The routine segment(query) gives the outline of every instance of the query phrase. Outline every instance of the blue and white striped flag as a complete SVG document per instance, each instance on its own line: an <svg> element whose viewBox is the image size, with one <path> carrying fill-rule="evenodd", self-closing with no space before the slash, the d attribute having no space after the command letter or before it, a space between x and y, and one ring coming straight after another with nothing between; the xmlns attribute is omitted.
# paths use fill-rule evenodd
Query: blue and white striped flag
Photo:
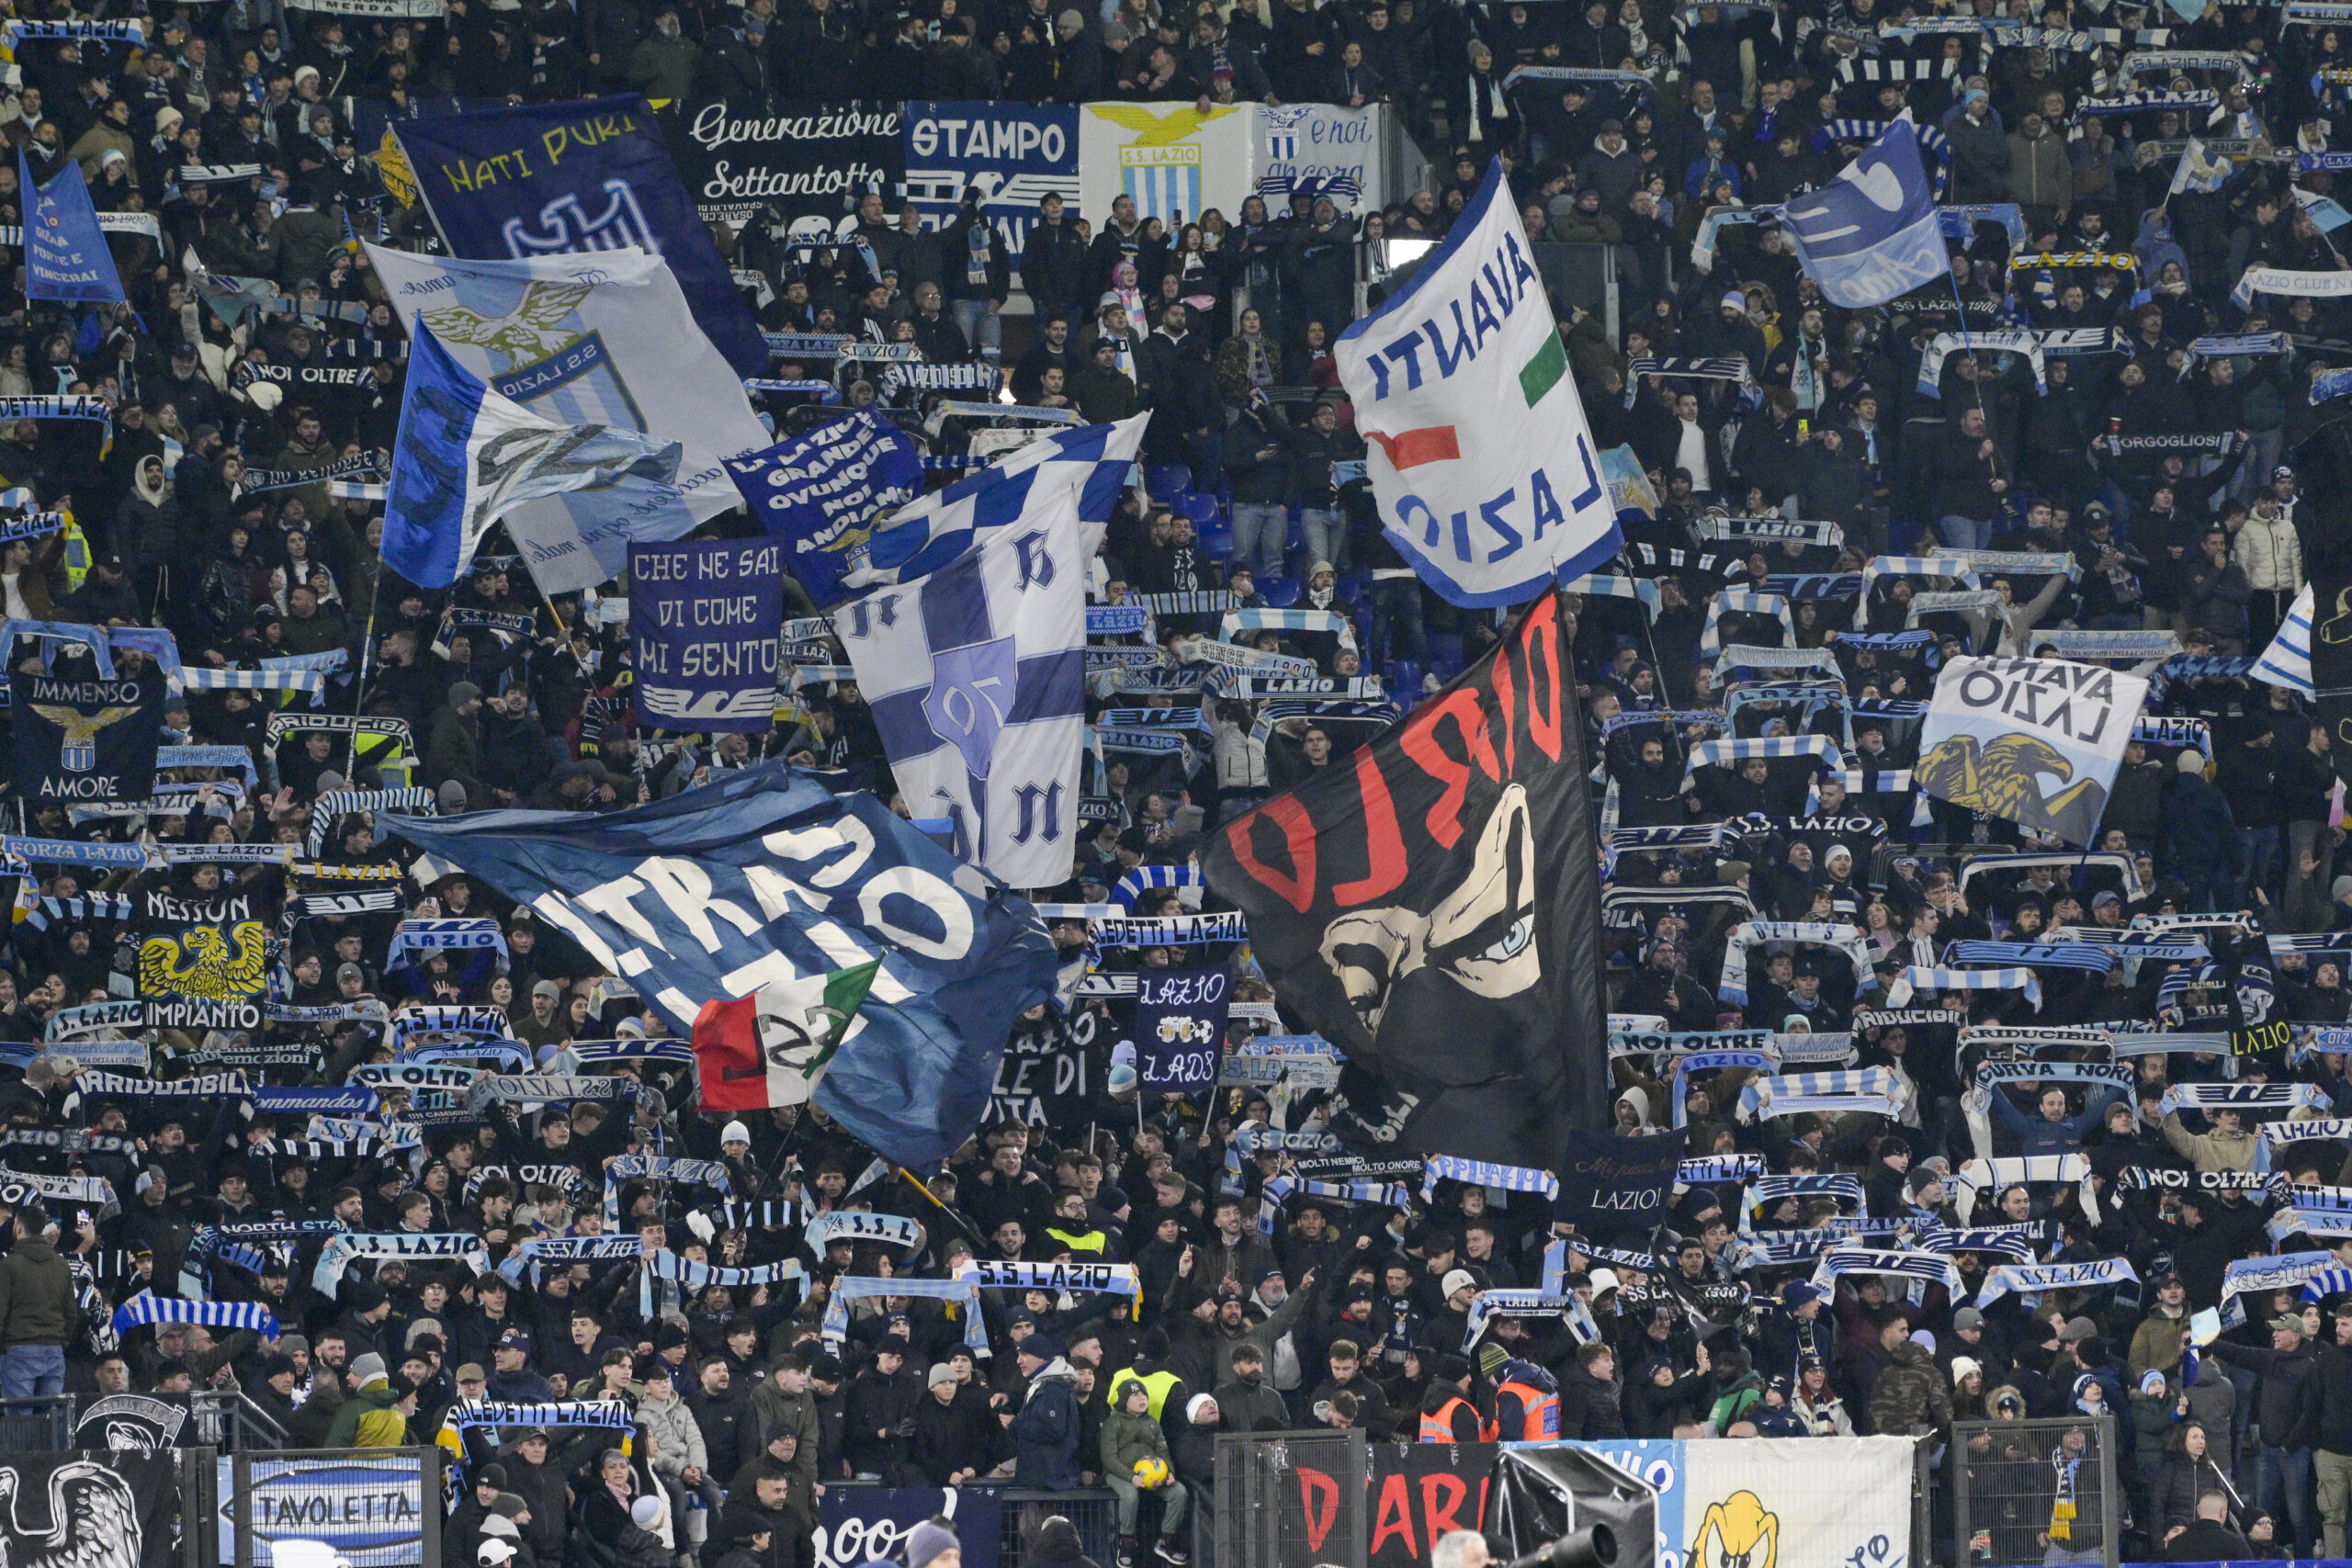
<svg viewBox="0 0 2352 1568"><path fill-rule="evenodd" d="M1090 558L1128 480L1150 414L1143 413L1115 423L1081 426L1032 441L984 470L898 511L869 540L865 563L842 576L845 586L859 587L908 581L940 570L978 543L984 532L1035 523L1052 513L1056 497L1072 496Z"/></svg>
<svg viewBox="0 0 2352 1568"><path fill-rule="evenodd" d="M832 617L873 714L897 783L916 814L952 822L956 857L1018 888L1051 886L1069 880L1078 835L1079 768L1084 739L1085 570L1092 549L1082 542L1076 484L1057 485L1018 513L1019 526L1000 526L935 571L844 605Z"/></svg>

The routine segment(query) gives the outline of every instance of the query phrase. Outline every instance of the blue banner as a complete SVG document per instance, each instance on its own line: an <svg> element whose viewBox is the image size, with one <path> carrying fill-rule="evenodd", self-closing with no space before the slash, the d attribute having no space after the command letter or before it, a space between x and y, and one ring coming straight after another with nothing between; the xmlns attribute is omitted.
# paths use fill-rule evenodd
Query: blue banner
<svg viewBox="0 0 2352 1568"><path fill-rule="evenodd" d="M999 1487L968 1484L954 1488L831 1487L819 1501L819 1518L814 1539L814 1568L855 1568L897 1555L916 1524L944 1517L958 1535L964 1568L998 1568L1004 1503ZM1102 1551L1104 1543L1088 1543Z"/></svg>
<svg viewBox="0 0 2352 1568"><path fill-rule="evenodd" d="M32 209L23 226L28 268L28 295L29 299L80 302L124 302L126 298L79 164L69 158L46 186L36 186L24 154L19 152L20 186L34 193Z"/></svg>
<svg viewBox="0 0 2352 1568"><path fill-rule="evenodd" d="M913 101L904 105L906 195L921 210L926 229L942 229L955 219L964 189L978 186L983 214L1001 236L1015 265L1038 219L1038 203L1046 194L1059 194L1074 210L1079 201L1078 111L1075 106L987 101ZM964 264L963 256L945 258L951 268Z"/></svg>
<svg viewBox="0 0 2352 1568"><path fill-rule="evenodd" d="M718 540L631 545L629 627L632 642L636 714L640 725L676 731L765 732L774 723L783 613L784 546L773 540Z"/></svg>
<svg viewBox="0 0 2352 1568"><path fill-rule="evenodd" d="M698 323L741 376L760 374L767 357L749 308L691 201L645 98L630 95L391 124L431 216L455 256L481 259L515 259L634 246L663 256L676 276Z"/></svg>
<svg viewBox="0 0 2352 1568"><path fill-rule="evenodd" d="M726 466L752 513L768 534L783 542L787 554L785 564L819 609L830 609L854 595L840 581L864 550L876 513L912 500L923 487L921 456L910 439L869 410L827 423L804 437L727 461Z"/></svg>
<svg viewBox="0 0 2352 1568"><path fill-rule="evenodd" d="M1187 1092L1215 1089L1217 1083L1231 999L1231 979L1225 966L1183 970L1146 968L1139 971L1135 1033L1140 1077L1145 1089Z"/></svg>
<svg viewBox="0 0 2352 1568"><path fill-rule="evenodd" d="M1053 998L1057 960L1041 922L1027 901L987 884L869 794L835 796L812 776L771 761L726 773L715 783L614 815L497 810L443 819L387 815L387 828L531 908L584 947L607 972L629 975L638 991L684 1034L704 1003L879 957L884 964L813 1100L863 1143L909 1167L946 1158L978 1128L1004 1045L1020 1011Z"/></svg>

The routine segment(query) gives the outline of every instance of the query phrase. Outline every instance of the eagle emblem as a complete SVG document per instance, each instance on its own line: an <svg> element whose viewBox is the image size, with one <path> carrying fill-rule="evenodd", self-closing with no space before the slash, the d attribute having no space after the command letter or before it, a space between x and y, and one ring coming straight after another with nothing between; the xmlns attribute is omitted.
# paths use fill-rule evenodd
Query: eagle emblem
<svg viewBox="0 0 2352 1568"><path fill-rule="evenodd" d="M581 335L562 323L592 292L593 285L583 282L541 279L528 284L513 311L493 318L458 303L421 312L426 324L443 342L481 347L505 358L507 370L543 360L561 351Z"/></svg>
<svg viewBox="0 0 2352 1568"><path fill-rule="evenodd" d="M2096 779L2082 779L2054 796L2044 797L2036 775L2047 773L2063 782L2074 778L2074 766L2062 751L2034 736L2011 733L1982 745L1975 735L1951 735L1921 757L1913 774L1920 786L1938 797L2008 820L2046 828L2075 844L2089 843L2107 800L2107 791Z"/></svg>
<svg viewBox="0 0 2352 1568"><path fill-rule="evenodd" d="M144 939L139 953L138 985L142 997L179 996L202 999L222 1000L254 997L265 988L266 978L266 945L262 922L248 920L225 928L194 925L178 936L154 935Z"/></svg>
<svg viewBox="0 0 2352 1568"><path fill-rule="evenodd" d="M136 705L109 705L86 715L73 707L42 704L28 704L31 712L63 730L59 763L65 772L91 772L96 765L96 733L122 720L135 716L141 710Z"/></svg>

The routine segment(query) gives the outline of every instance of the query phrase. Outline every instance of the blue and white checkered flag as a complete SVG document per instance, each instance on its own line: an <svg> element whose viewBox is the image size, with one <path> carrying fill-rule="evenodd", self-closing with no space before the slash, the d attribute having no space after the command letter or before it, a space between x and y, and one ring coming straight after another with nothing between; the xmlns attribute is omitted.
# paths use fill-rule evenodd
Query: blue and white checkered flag
<svg viewBox="0 0 2352 1568"><path fill-rule="evenodd" d="M1074 511L1074 488L1055 485L1019 515L1020 526L995 526L938 570L871 593L831 615L876 723L897 784L917 815L951 820L956 857L1019 889L1065 883L1071 874L1084 722L1085 564L1091 551Z"/></svg>
<svg viewBox="0 0 2352 1568"><path fill-rule="evenodd" d="M1119 423L1074 427L1029 443L984 470L899 510L870 540L866 561L842 577L844 585L856 588L907 581L936 572L972 547L983 532L1050 514L1052 496L1065 492L1076 495L1076 514L1089 555L1096 547L1129 477L1150 414L1145 412Z"/></svg>

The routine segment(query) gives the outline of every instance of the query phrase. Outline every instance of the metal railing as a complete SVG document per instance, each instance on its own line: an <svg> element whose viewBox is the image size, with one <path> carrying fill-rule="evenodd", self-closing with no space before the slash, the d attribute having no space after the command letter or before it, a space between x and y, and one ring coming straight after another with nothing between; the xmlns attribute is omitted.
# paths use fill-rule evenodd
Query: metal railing
<svg viewBox="0 0 2352 1568"><path fill-rule="evenodd" d="M79 1397L70 1393L7 1400L0 1405L0 1451L13 1452L64 1450L73 1447Z"/></svg>
<svg viewBox="0 0 2352 1568"><path fill-rule="evenodd" d="M1318 1562L1362 1563L1367 1561L1370 1504L1366 1482L1370 1472L1369 1443L1363 1430L1324 1428L1218 1437L1215 1459L1216 1504L1212 1529L1217 1568L1307 1568Z"/></svg>
<svg viewBox="0 0 2352 1568"><path fill-rule="evenodd" d="M197 1438L223 1451L284 1449L288 1436L285 1429L239 1389L210 1389L193 1392L188 1397Z"/></svg>
<svg viewBox="0 0 2352 1568"><path fill-rule="evenodd" d="M1957 1422L1944 1468L1952 1495L1958 1560L1962 1568L1996 1568L2000 1565L2099 1562L2112 1568L2119 1562L2120 1520L2126 1501L2117 1481L2112 1416Z"/></svg>

